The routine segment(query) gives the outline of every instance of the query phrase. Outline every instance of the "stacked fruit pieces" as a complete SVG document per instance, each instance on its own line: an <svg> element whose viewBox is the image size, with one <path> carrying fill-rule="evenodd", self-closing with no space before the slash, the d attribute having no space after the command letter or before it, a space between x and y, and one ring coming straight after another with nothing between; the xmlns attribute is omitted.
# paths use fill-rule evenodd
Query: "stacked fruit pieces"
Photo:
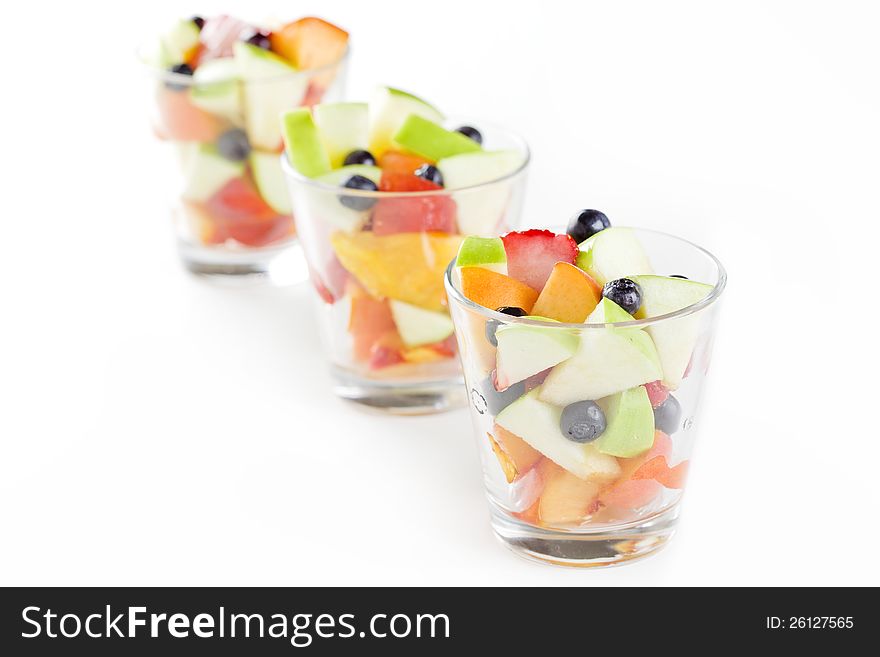
<svg viewBox="0 0 880 657"><path fill-rule="evenodd" d="M455 268L459 289L470 301L518 320L489 319L479 324L479 330L463 338L466 365L477 362L483 381L470 392L477 411L494 417L489 442L519 500L517 512L525 521L546 525L573 525L636 514L658 497L664 488L682 488L687 463L672 464L672 437L681 427L681 405L673 393L682 383L700 331L700 312L644 326L622 323L664 315L698 303L710 293L713 286L676 276L656 276L640 243L630 228L612 228L605 214L587 209L574 217L566 235L537 230L510 233L501 238L467 237L461 246Z"/></svg>
<svg viewBox="0 0 880 657"><path fill-rule="evenodd" d="M348 329L353 339L353 358L373 371L401 363L423 363L455 357L453 326L447 312L443 280L444 269L457 253L462 233L495 234L506 210L507 186L493 183L488 194L469 194L467 199L457 199L455 190L502 179L523 165L524 155L518 151L484 149L482 133L471 125L451 130L442 126L443 114L424 101L398 89L380 88L371 103L352 102L325 104L289 111L283 117L283 132L290 165L304 178L313 179L316 184L297 185L297 213L302 232L326 235L325 244L314 245L303 239L313 282L324 301L332 305L344 297L351 301Z"/></svg>
<svg viewBox="0 0 880 657"><path fill-rule="evenodd" d="M196 17L179 21L157 41L147 63L165 72L156 92L158 111L156 131L161 138L173 142L183 171L182 206L196 238L204 244L215 245L231 242L258 248L288 237L293 231L290 204L279 163L282 141L278 117L282 111L319 101L336 74L335 66L347 48L348 35L344 30L316 18L302 18L271 32L227 16L206 19ZM298 72L317 69L312 75Z"/></svg>

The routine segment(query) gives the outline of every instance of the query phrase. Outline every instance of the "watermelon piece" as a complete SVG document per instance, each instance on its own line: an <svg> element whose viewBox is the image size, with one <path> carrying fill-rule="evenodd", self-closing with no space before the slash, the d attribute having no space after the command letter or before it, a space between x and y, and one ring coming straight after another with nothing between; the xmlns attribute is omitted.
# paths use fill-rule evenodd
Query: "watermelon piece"
<svg viewBox="0 0 880 657"><path fill-rule="evenodd" d="M557 235L547 230L532 229L526 231L512 232L502 237L507 256L508 276L517 280L540 292L550 276L556 263L563 262L574 264L578 254L578 246L572 237L566 234Z"/></svg>
<svg viewBox="0 0 880 657"><path fill-rule="evenodd" d="M456 209L454 201L446 195L384 198L376 204L372 217L372 231L378 236L402 233L429 232L456 233ZM380 191L391 192L409 192L441 190L443 188L420 177L409 174L383 172L379 187Z"/></svg>
<svg viewBox="0 0 880 657"><path fill-rule="evenodd" d="M433 163L419 156L397 151L389 150L382 154L379 163L384 173L391 174L408 174L412 175L417 169L426 164L431 164Z"/></svg>

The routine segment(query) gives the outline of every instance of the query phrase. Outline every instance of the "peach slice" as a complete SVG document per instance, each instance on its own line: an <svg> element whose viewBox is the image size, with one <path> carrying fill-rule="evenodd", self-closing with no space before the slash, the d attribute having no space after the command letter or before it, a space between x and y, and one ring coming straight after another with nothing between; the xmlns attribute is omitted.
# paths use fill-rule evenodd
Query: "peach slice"
<svg viewBox="0 0 880 657"><path fill-rule="evenodd" d="M601 299L601 288L589 275L575 266L565 262L557 262L554 267L546 283L532 309L531 314L567 323L583 323Z"/></svg>
<svg viewBox="0 0 880 657"><path fill-rule="evenodd" d="M505 306L522 308L529 314L539 294L530 287L512 278L481 267L464 267L460 269L461 277L461 292L470 300L484 307L494 310Z"/></svg>
<svg viewBox="0 0 880 657"><path fill-rule="evenodd" d="M658 429L655 433L653 446L644 454L630 459L619 459L622 471L620 477L613 483L602 491L599 498L603 505L627 508L637 508L646 505L662 491L661 485L650 477L642 478L634 478L634 474L648 461L656 457L667 458L672 452L672 442L668 435Z"/></svg>
<svg viewBox="0 0 880 657"><path fill-rule="evenodd" d="M539 503L538 515L541 524L550 525L579 524L590 514L594 507L593 503L600 491L600 486L597 482L586 481L579 478L567 471L562 469L546 481Z"/></svg>
<svg viewBox="0 0 880 657"><path fill-rule="evenodd" d="M510 455L506 453L495 439L492 434L487 432L487 436L490 442L491 447L500 465L508 483L513 483L518 473L517 468Z"/></svg>
<svg viewBox="0 0 880 657"><path fill-rule="evenodd" d="M632 476L632 480L655 480L667 488L676 489L680 489L684 488L688 466L688 461L684 461L672 467L669 466L665 456L656 456L645 463L636 470Z"/></svg>
<svg viewBox="0 0 880 657"><path fill-rule="evenodd" d="M365 231L353 233L337 232L329 237L335 253L341 263L369 293L378 298L392 298L429 310L442 311L447 304L444 286L444 273L449 262L455 257L462 239L461 235L449 235L433 233L406 233L381 236Z"/></svg>
<svg viewBox="0 0 880 657"><path fill-rule="evenodd" d="M496 424L493 428L493 441L505 455L512 465L514 472L514 477L523 475L542 459L542 454L536 450L524 440ZM509 478L509 482L514 480Z"/></svg>

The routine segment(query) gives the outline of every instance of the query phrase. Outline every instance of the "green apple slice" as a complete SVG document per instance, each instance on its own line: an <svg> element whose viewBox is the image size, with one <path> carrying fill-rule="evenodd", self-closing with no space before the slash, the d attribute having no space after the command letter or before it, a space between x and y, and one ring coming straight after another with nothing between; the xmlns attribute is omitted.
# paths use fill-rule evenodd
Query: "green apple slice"
<svg viewBox="0 0 880 657"><path fill-rule="evenodd" d="M369 150L377 158L391 147L392 136L396 133L407 117L414 114L438 123L443 121L443 116L439 111L423 100L413 95L401 90L388 87L380 87L376 92L370 104L370 141Z"/></svg>
<svg viewBox="0 0 880 657"><path fill-rule="evenodd" d="M690 359L700 331L701 312L683 317L664 321L649 326L646 330L651 335L658 352L663 371L662 380L667 387L675 389L679 386ZM638 318L656 317L677 311L703 300L714 289L712 285L684 279L651 275L629 277L640 286L642 293L642 304L637 314Z"/></svg>
<svg viewBox="0 0 880 657"><path fill-rule="evenodd" d="M411 114L392 137L392 142L395 146L404 150L435 162L445 158L465 153L482 151L482 147L476 142L460 133L447 130L437 123L416 114Z"/></svg>
<svg viewBox="0 0 880 657"><path fill-rule="evenodd" d="M294 169L304 176L312 178L320 176L330 172L331 168L329 157L321 139L310 109L304 107L284 112L282 119L284 141L289 160Z"/></svg>
<svg viewBox="0 0 880 657"><path fill-rule="evenodd" d="M200 35L200 29L192 19L180 19L174 25L161 39L161 48L163 59L169 63L168 65L183 63L190 52L199 45Z"/></svg>
<svg viewBox="0 0 880 657"><path fill-rule="evenodd" d="M601 231L580 244L580 252L576 262L577 266L585 271L601 285L619 278L643 274L653 274L653 269L644 250L631 228L612 227Z"/></svg>
<svg viewBox="0 0 880 657"><path fill-rule="evenodd" d="M313 111L314 121L318 128L321 140L329 157L331 166L335 168L342 166L345 157L354 150L367 149L369 140L369 115L367 103L341 102L316 105Z"/></svg>
<svg viewBox="0 0 880 657"><path fill-rule="evenodd" d="M616 394L597 402L605 414L607 425L605 430L593 444L603 454L626 458L637 456L652 447L654 440L654 420L653 409L646 389L641 385Z"/></svg>
<svg viewBox="0 0 880 657"><path fill-rule="evenodd" d="M496 333L497 344L496 361L496 384L499 390L503 390L515 383L554 366L572 357L578 349L579 341L578 336L564 330L515 324L500 326ZM555 320L539 317L529 317L534 319L551 322Z"/></svg>
<svg viewBox="0 0 880 657"><path fill-rule="evenodd" d="M568 439L562 432L560 425L562 408L540 401L540 387L522 396L499 413L496 418L496 423L516 435L557 464L581 479L603 481L612 479L620 474L620 466L614 457L600 453L592 444L577 443Z"/></svg>
<svg viewBox="0 0 880 657"><path fill-rule="evenodd" d="M579 348L573 356L553 369L542 386L541 400L562 406L583 400L596 400L662 378L662 371L657 351L650 337L641 329L594 328L582 331Z"/></svg>
<svg viewBox="0 0 880 657"><path fill-rule="evenodd" d="M276 212L282 215L292 215L291 203L280 160L282 156L277 153L269 153L252 150L249 157L250 164L257 187L261 195L268 205Z"/></svg>
<svg viewBox="0 0 880 657"><path fill-rule="evenodd" d="M594 324L613 324L613 323L634 321L635 318L617 304L603 296L599 303L588 317L585 323Z"/></svg>
<svg viewBox="0 0 880 657"><path fill-rule="evenodd" d="M239 41L234 44L234 56L243 85L243 102L245 118L245 126L251 145L257 148L269 151L277 149L282 144L282 135L280 117L282 113L300 105L307 91L309 80L308 75L297 75L297 69L285 60L269 51L251 44Z"/></svg>
<svg viewBox="0 0 880 657"><path fill-rule="evenodd" d="M472 235L484 235L493 234L504 216L511 197L511 184L507 181L499 180L519 169L524 161L524 156L521 152L513 150L480 151L455 155L439 160L436 165L442 174L446 189L453 190L471 187L494 181L500 181L475 192L454 195L457 207L457 222L462 233Z"/></svg>
<svg viewBox="0 0 880 657"><path fill-rule="evenodd" d="M447 313L428 310L401 301L389 299L392 315L401 338L407 347L415 347L440 342L453 333L453 322Z"/></svg>
<svg viewBox="0 0 880 657"><path fill-rule="evenodd" d="M225 158L220 154L214 145L202 144L191 151L186 160L184 173L185 185L182 194L183 198L196 202L202 202L206 201L229 181L244 174L245 163L232 161Z"/></svg>
<svg viewBox="0 0 880 657"><path fill-rule="evenodd" d="M486 237L468 236L462 242L456 260L456 268L473 266L481 267L507 276L507 257L503 242L499 237Z"/></svg>
<svg viewBox="0 0 880 657"><path fill-rule="evenodd" d="M241 87L238 77L238 66L233 58L221 58L212 60L208 60L198 66L193 75L193 84L190 90L190 100L196 106L206 111L225 118L237 125L243 125L243 116L241 102Z"/></svg>

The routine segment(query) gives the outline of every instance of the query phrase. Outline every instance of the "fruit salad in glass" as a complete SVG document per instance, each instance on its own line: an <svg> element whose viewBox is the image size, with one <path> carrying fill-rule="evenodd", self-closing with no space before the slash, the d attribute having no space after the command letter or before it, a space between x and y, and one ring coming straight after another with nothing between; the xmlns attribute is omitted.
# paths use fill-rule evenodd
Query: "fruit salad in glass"
<svg viewBox="0 0 880 657"><path fill-rule="evenodd" d="M149 72L154 131L176 162L170 171L174 218L182 257L187 268L201 274L265 274L273 261L293 243L294 224L279 157L283 147L279 117L286 110L341 97L349 35L339 27L312 16L274 27L258 26L226 15L209 18L194 17L181 20L139 53Z"/></svg>
<svg viewBox="0 0 880 657"><path fill-rule="evenodd" d="M324 103L286 113L283 121L287 155L284 164L301 243L309 266L324 339L332 365L336 392L344 398L393 412L414 413L441 410L463 402L460 368L443 283L446 265L457 253L464 234L495 236L515 225L520 212L529 153L525 143L515 135L484 122L447 118L429 103L398 89L380 88L370 102Z"/></svg>
<svg viewBox="0 0 880 657"><path fill-rule="evenodd" d="M606 215L593 209L577 213L565 232L526 230L492 238L468 236L448 269L446 281L487 487L493 528L502 541L520 554L551 563L583 566L608 565L644 556L661 547L673 532L695 437L695 418L702 384L708 369L714 318L727 275L713 255L686 241L657 232L612 226Z"/></svg>

